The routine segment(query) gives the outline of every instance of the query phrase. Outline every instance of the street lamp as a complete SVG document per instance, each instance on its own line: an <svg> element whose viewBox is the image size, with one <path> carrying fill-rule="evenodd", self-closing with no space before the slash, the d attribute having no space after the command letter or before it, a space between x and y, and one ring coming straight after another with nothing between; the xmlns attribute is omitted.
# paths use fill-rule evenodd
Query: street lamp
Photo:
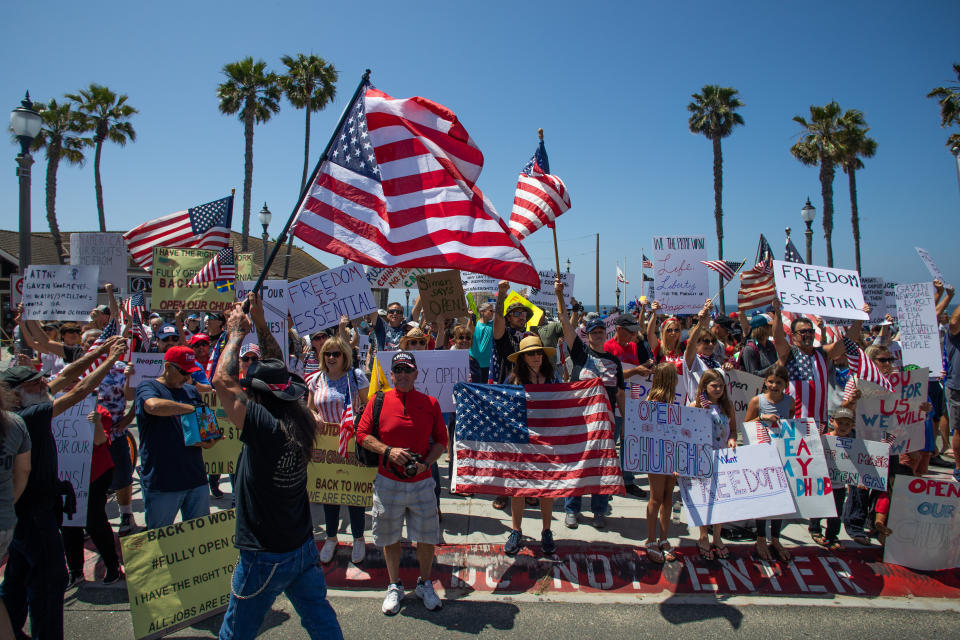
<svg viewBox="0 0 960 640"><path fill-rule="evenodd" d="M266 201L263 207L259 213L258 217L263 229L262 242L263 240L263 259L265 265L267 258L267 240L268 238L267 229L272 217L272 215L267 206Z"/></svg>
<svg viewBox="0 0 960 640"><path fill-rule="evenodd" d="M621 290L618 284L615 291L616 297L616 303L617 309L619 312L620 306L620 302Z"/></svg>
<svg viewBox="0 0 960 640"><path fill-rule="evenodd" d="M951 153L954 155L957 169L958 182L958 186L960 186L960 146L953 146L951 149Z"/></svg>
<svg viewBox="0 0 960 640"><path fill-rule="evenodd" d="M806 264L812 264L812 238L813 240L812 224L816 215L816 208L812 206L808 197L805 204L801 210L801 216L806 225Z"/></svg>
<svg viewBox="0 0 960 640"><path fill-rule="evenodd" d="M24 275L31 261L31 246L30 242L31 224L31 166L34 162L29 150L33 140L37 135L41 127L41 117L33 108L28 91L20 106L12 111L10 117L10 125L21 146L21 153L16 157L18 164L17 175L19 179L19 266L20 274Z"/></svg>
<svg viewBox="0 0 960 640"><path fill-rule="evenodd" d="M566 261L566 271L569 275L571 267L571 262L569 258L567 258Z"/></svg>
<svg viewBox="0 0 960 640"><path fill-rule="evenodd" d="M409 288L405 290L406 302L406 317L409 318L410 316L410 290Z"/></svg>

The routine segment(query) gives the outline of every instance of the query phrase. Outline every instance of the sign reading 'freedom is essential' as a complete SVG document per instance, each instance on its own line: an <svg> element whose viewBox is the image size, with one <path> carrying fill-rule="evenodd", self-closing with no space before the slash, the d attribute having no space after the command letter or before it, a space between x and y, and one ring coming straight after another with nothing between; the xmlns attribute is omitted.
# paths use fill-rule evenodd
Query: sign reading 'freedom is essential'
<svg viewBox="0 0 960 640"><path fill-rule="evenodd" d="M864 302L859 275L856 271L779 261L774 261L774 271L777 293L785 311L803 314L813 314L827 317L857 320L868 320L868 314L862 310Z"/></svg>
<svg viewBox="0 0 960 640"><path fill-rule="evenodd" d="M707 259L705 236L653 236L654 278L657 298L665 314L694 314L700 311L708 294L708 277L707 268L700 262Z"/></svg>
<svg viewBox="0 0 960 640"><path fill-rule="evenodd" d="M288 304L296 329L303 335L308 335L339 323L341 315L345 315L351 319L361 317L378 310L372 294L369 282L360 264L349 263L293 282L288 285Z"/></svg>

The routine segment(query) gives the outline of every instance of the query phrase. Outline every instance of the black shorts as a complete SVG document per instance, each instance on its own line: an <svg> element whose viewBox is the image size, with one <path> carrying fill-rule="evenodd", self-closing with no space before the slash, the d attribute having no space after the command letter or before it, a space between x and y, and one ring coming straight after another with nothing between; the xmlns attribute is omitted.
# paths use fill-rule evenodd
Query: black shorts
<svg viewBox="0 0 960 640"><path fill-rule="evenodd" d="M928 393L932 407L931 416L935 426L939 422L940 418L946 414L946 402L943 383L934 380L929 382L928 387Z"/></svg>
<svg viewBox="0 0 960 640"><path fill-rule="evenodd" d="M114 464L113 480L110 489L116 491L131 485L133 476L133 461L128 436L126 432L121 436L114 439L109 446L110 451Z"/></svg>

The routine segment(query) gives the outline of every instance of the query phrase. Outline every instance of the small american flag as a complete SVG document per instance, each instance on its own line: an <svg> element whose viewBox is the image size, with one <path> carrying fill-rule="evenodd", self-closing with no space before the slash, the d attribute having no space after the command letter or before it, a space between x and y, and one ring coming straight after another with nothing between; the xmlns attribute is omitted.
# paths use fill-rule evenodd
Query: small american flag
<svg viewBox="0 0 960 640"><path fill-rule="evenodd" d="M879 385L889 392L893 392L895 390L891 381L885 376L880 371L876 365L855 342L848 338L844 337L843 340L845 351L847 355L849 368L856 376L863 380Z"/></svg>
<svg viewBox="0 0 960 640"><path fill-rule="evenodd" d="M553 497L593 494L624 494L623 482L614 441L614 430L608 396L600 378L575 383L519 386L457 383L454 388L456 418L457 492L501 495Z"/></svg>
<svg viewBox="0 0 960 640"><path fill-rule="evenodd" d="M893 445L897 440L897 436L891 432L887 432L880 441L889 445Z"/></svg>
<svg viewBox="0 0 960 640"><path fill-rule="evenodd" d="M707 397L704 393L700 393L698 396L699 407L704 408L710 408L711 404Z"/></svg>
<svg viewBox="0 0 960 640"><path fill-rule="evenodd" d="M784 261L803 264L805 263L789 236L785 239L785 246Z"/></svg>
<svg viewBox="0 0 960 640"><path fill-rule="evenodd" d="M757 429L757 442L761 444L771 444L771 437L768 428L764 424L760 423Z"/></svg>
<svg viewBox="0 0 960 640"><path fill-rule="evenodd" d="M197 286L204 283L230 279L235 279L237 274L235 255L233 248L228 246L217 253L211 259L187 284L187 286Z"/></svg>
<svg viewBox="0 0 960 640"><path fill-rule="evenodd" d="M654 267L653 263L649 258L642 254L642 267L646 269L648 268L651 269Z"/></svg>
<svg viewBox="0 0 960 640"><path fill-rule="evenodd" d="M755 270L764 273L768 273L772 274L772 264L774 257L771 247L763 234L761 234L759 239Z"/></svg>
<svg viewBox="0 0 960 640"><path fill-rule="evenodd" d="M571 207L571 201L564 184L560 178L549 173L549 162L542 139L533 156L522 169L518 181L509 224L510 233L520 241L544 226L552 227L556 218Z"/></svg>
<svg viewBox="0 0 960 640"><path fill-rule="evenodd" d="M338 453L343 458L347 458L349 451L349 446L350 442L354 437L354 417L352 408L352 404L347 404L343 410L340 421L340 428L338 446Z"/></svg>
<svg viewBox="0 0 960 640"><path fill-rule="evenodd" d="M142 291L132 295L124 301L123 306L125 313L129 317L131 325L131 336L136 338L139 345L143 349L149 340L143 322L143 313L145 310L145 299ZM128 349L124 359L125 362L131 362L135 344L134 339L128 342Z"/></svg>
<svg viewBox="0 0 960 640"><path fill-rule="evenodd" d="M233 206L233 195L228 197L149 221L131 230L124 234L128 249L135 262L148 271L152 269L153 251L154 246L185 248L218 249L226 247L229 243Z"/></svg>
<svg viewBox="0 0 960 640"><path fill-rule="evenodd" d="M745 261L738 262L734 261L716 260L709 260L707 261L701 261L701 264L718 273L726 280L732 280L745 263Z"/></svg>
<svg viewBox="0 0 960 640"><path fill-rule="evenodd" d="M100 335L91 345L84 355L88 354L101 346L108 339L116 335L120 335L126 327L119 329L116 318L112 318L103 328ZM96 359L81 376L81 379L89 375L108 359L108 354L103 354Z"/></svg>

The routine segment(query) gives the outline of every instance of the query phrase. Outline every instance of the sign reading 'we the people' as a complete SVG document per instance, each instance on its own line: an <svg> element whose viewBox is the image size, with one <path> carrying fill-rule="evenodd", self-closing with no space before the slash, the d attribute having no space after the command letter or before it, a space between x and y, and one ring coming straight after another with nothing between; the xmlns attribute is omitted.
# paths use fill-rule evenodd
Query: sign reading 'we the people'
<svg viewBox="0 0 960 640"><path fill-rule="evenodd" d="M707 268L700 262L707 259L704 236L661 236L653 238L654 277L657 297L665 314L694 314L700 311L708 292L708 279Z"/></svg>

